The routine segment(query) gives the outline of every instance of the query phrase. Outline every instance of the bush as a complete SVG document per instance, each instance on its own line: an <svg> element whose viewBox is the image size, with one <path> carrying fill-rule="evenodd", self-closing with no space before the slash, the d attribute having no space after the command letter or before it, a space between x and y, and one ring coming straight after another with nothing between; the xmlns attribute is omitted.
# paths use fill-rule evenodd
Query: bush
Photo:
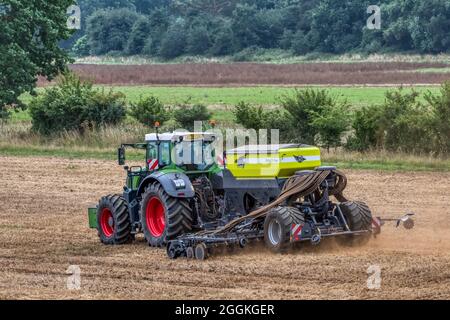
<svg viewBox="0 0 450 320"><path fill-rule="evenodd" d="M337 147L341 146L342 135L346 132L350 123L350 118L348 110L348 105L344 104L340 104L336 105L325 105L319 113L312 113L312 125L318 133L319 140L319 144L325 147L329 150L330 147Z"/></svg>
<svg viewBox="0 0 450 320"><path fill-rule="evenodd" d="M331 109L336 107L339 108L341 104L346 106L346 102L340 103L336 97L331 96L328 91L324 90L304 89L306 90L296 90L294 95L282 98L281 103L283 107L293 118L295 123L297 138L302 140L303 143L311 144L315 144L315 138L319 131L317 127L318 123L314 124L314 118L325 116L322 112L327 112Z"/></svg>
<svg viewBox="0 0 450 320"><path fill-rule="evenodd" d="M197 105L191 106L185 105L181 105L175 110L173 114L175 119L184 129L189 130L194 130L194 121L207 121L211 119L212 114L210 113L205 105Z"/></svg>
<svg viewBox="0 0 450 320"><path fill-rule="evenodd" d="M381 132L380 121L382 114L382 110L381 106L373 105L374 106L365 107L355 112L352 125L353 133L348 139L345 147L350 150L363 151L367 150L371 148L380 147L379 143L382 141L383 132Z"/></svg>
<svg viewBox="0 0 450 320"><path fill-rule="evenodd" d="M326 90L317 90L308 89L304 90L296 90L294 96L285 96L281 102L284 110L276 110L264 111L262 107L255 107L242 102L237 105L234 110L235 121L248 129L280 129L280 137L283 142L301 141L302 143L314 144L317 138L320 143L328 148L340 146L341 142L342 136L347 130L349 123L348 105L346 101L340 101L335 97L331 96Z"/></svg>
<svg viewBox="0 0 450 320"><path fill-rule="evenodd" d="M280 143L297 142L295 131L295 126L292 118L290 114L284 110L275 109L277 110L264 111L263 116L263 129L271 130L274 129L278 129L279 133ZM267 134L271 137L270 130Z"/></svg>
<svg viewBox="0 0 450 320"><path fill-rule="evenodd" d="M47 135L67 130L77 130L81 132L87 127L118 124L124 119L126 114L125 107L125 96L121 93L107 92L94 90L91 82L82 82L75 74L68 73L63 76L57 86L46 89L45 92L34 98L30 103L30 113L32 120L33 129L39 133Z"/></svg>
<svg viewBox="0 0 450 320"><path fill-rule="evenodd" d="M247 129L254 129L257 131L261 129L265 129L269 130L274 129L279 129L280 137L281 142L289 142L294 140L293 127L292 119L288 113L283 110L275 110L265 111L261 106L257 107L251 105L244 102L240 102L233 111L236 123L240 124Z"/></svg>
<svg viewBox="0 0 450 320"><path fill-rule="evenodd" d="M405 93L402 88L387 93L385 103L381 106L371 106L356 112L352 127L354 132L347 142L347 149L363 151L372 148L382 148L392 151L400 151L408 153L419 153L446 154L450 153L450 144L449 140L450 132L450 83L442 84L440 95L434 95L430 93L425 94L426 105L419 100L419 94L413 91Z"/></svg>
<svg viewBox="0 0 450 320"><path fill-rule="evenodd" d="M439 96L435 96L430 93L425 95L425 99L428 103L432 111L430 117L431 115L431 129L433 133L434 139L434 143L435 148L438 153L449 154L450 152L450 82L447 82L442 85L440 92L442 94Z"/></svg>
<svg viewBox="0 0 450 320"><path fill-rule="evenodd" d="M384 133L384 145L386 149L393 151L400 151L414 153L419 153L431 151L429 128L429 114L426 107L422 103L418 101L419 95L416 91L403 94L402 88L398 90L386 93L386 100L383 106L383 114L380 121L381 129Z"/></svg>
<svg viewBox="0 0 450 320"><path fill-rule="evenodd" d="M235 118L235 122L242 125L247 129L253 129L257 130L261 129L265 127L264 119L265 117L263 108L261 106L257 107L251 105L244 102L240 102L234 107L233 113Z"/></svg>
<svg viewBox="0 0 450 320"><path fill-rule="evenodd" d="M419 94L414 91L404 93L402 88L398 89L400 90L387 92L385 103L381 106L374 106L365 108L356 113L352 126L355 131L347 143L348 148L362 151L371 148L383 148L392 151L399 151L407 153L427 153L434 152L433 142L435 139L432 128L432 119L430 109L419 100Z"/></svg>
<svg viewBox="0 0 450 320"><path fill-rule="evenodd" d="M151 97L143 98L141 97L137 103L132 103L130 107L130 115L134 118L139 122L149 127L153 127L156 121L160 122L161 126L165 122L170 119L170 114L168 110L164 106L159 99L153 96L149 96Z"/></svg>

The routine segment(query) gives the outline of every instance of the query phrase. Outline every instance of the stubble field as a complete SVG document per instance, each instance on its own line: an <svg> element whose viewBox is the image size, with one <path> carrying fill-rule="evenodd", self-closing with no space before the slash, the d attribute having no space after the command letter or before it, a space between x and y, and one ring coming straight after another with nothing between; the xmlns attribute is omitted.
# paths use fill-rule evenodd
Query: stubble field
<svg viewBox="0 0 450 320"><path fill-rule="evenodd" d="M96 160L74 160L59 158L29 158L0 156L0 182L0 298L99 299L209 299L214 298L235 299L357 299L423 299L427 298L450 299L450 293L450 173L404 173L373 171L347 171L349 185L345 193L349 198L365 200L377 216L395 216L409 210L416 212L416 229L409 231L386 225L381 236L360 248L343 248L329 242L318 248L306 247L284 255L275 255L258 246L229 255L219 255L205 261L169 260L163 250L149 248L141 237L131 246L104 246L99 243L96 232L87 227L86 207L104 194L120 192L124 176L123 170L112 161ZM367 289L367 270L372 264L381 267L381 289L372 290ZM70 265L78 265L81 271L81 290L67 290L68 269Z"/></svg>

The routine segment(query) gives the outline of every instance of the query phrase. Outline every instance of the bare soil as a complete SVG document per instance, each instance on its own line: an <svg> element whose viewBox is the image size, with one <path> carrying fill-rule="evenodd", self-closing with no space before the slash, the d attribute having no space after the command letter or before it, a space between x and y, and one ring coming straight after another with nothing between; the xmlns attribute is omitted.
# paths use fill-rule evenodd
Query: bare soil
<svg viewBox="0 0 450 320"><path fill-rule="evenodd" d="M74 64L69 67L84 79L92 80L95 84L116 85L149 85L238 86L262 85L377 85L440 84L450 78L449 74L444 71L419 72L419 69L433 68L437 69L449 67L445 63L422 63L388 62L384 63L366 62L364 63L311 63L297 64L237 63L221 64L217 63L199 64L163 64L141 65L108 65ZM50 84L41 78L37 85L44 86Z"/></svg>
<svg viewBox="0 0 450 320"><path fill-rule="evenodd" d="M140 237L134 244L123 246L105 246L99 243L96 231L88 229L86 207L97 202L102 195L121 191L125 174L114 162L90 160L75 160L51 158L20 158L0 156L0 298L27 299L89 299L93 298L132 299L318 299L450 299L450 173L404 173L368 171L348 171L349 185L345 193L347 197L366 201L377 216L396 216L407 211L416 212L416 228L412 230L396 229L391 225L385 226L382 235L360 248L342 248L330 241L316 248L306 246L284 255L272 254L260 246L243 250L231 255L217 255L203 262L181 259L172 261L167 258L164 250L149 248ZM376 291L367 288L367 270L372 264L381 267L381 288ZM67 290L68 269L70 265L78 265L81 270L81 290Z"/></svg>

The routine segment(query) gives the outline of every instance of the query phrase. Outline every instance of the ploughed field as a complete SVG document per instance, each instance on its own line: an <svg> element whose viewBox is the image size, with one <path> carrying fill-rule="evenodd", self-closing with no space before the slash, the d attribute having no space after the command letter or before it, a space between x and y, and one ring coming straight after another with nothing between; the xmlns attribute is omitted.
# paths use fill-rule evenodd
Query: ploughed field
<svg viewBox="0 0 450 320"><path fill-rule="evenodd" d="M322 243L320 247L313 248L308 245L284 255L271 254L262 246L256 246L228 255L217 255L205 261L169 260L164 250L148 247L141 236L134 244L123 246L105 246L99 243L95 230L88 229L86 207L97 202L102 195L121 191L125 172L112 161L90 160L73 160L58 158L20 158L0 156L0 230L0 298L56 298L86 299L90 298L171 299L251 298L270 299L381 299L423 299L427 298L450 299L450 173L404 173L369 171L347 171L349 185L345 193L348 198L364 200L369 204L375 215L394 216L410 211L416 212L416 228L409 231L387 225L380 236L364 247L356 248L341 248L331 241ZM79 265L81 272L81 290L67 290L68 271L69 265ZM368 268L374 265L381 267L381 287L376 290L367 289Z"/></svg>
<svg viewBox="0 0 450 320"><path fill-rule="evenodd" d="M385 85L418 84L439 84L450 79L450 73L449 65L445 63L376 62L340 63L329 63L274 64L262 63L236 63L222 64L218 63L196 64L159 64L137 65L112 65L78 64L71 65L70 69L85 79L91 79L95 84L116 85L190 85L223 86L281 85ZM41 79L38 85L47 85L45 81Z"/></svg>

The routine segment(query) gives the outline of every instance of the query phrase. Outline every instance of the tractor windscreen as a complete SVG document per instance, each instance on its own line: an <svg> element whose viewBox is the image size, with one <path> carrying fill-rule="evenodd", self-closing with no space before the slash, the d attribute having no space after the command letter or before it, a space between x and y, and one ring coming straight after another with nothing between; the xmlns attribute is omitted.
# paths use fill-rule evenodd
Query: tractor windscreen
<svg viewBox="0 0 450 320"><path fill-rule="evenodd" d="M192 141L184 141L176 144L174 150L174 161L177 166L181 167L185 167L189 170L205 170L214 164L214 151L212 143L207 141L199 140L194 140Z"/></svg>

